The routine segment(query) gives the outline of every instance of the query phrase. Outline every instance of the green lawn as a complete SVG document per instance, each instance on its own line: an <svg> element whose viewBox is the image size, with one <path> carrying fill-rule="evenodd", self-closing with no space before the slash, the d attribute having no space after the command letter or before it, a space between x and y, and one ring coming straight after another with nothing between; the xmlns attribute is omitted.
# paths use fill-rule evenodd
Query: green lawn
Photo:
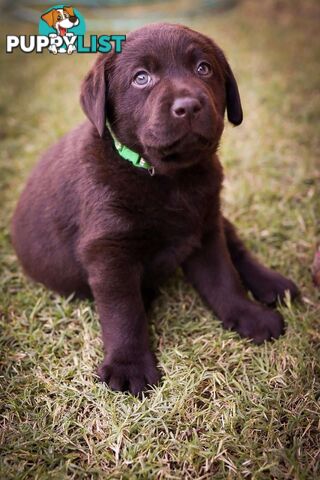
<svg viewBox="0 0 320 480"><path fill-rule="evenodd" d="M93 60L93 56L1 55L0 64L0 163L0 228L1 269L0 292L1 351L0 355L1 387L0 480L19 479L234 479L315 479L320 477L319 399L320 321L319 296L310 279L310 266L317 241L320 237L319 219L320 215L319 114L319 1L273 0L259 1L247 0L238 8L210 18L194 20L190 25L212 36L226 51L238 79L246 119L240 128L226 127L221 151L226 177L224 193L225 211L238 226L247 243L267 264L292 277L302 289L302 303L281 308L287 322L287 334L278 341L258 347L224 330L178 273L165 287L151 314L150 330L154 348L164 375L161 385L141 401L128 395L114 393L96 381L95 370L102 357L98 318L90 301L74 302L51 293L27 280L23 275L10 244L9 222L16 201L30 170L43 150L83 118L78 101L80 82ZM29 28L7 22L1 29L2 33L27 33Z"/></svg>

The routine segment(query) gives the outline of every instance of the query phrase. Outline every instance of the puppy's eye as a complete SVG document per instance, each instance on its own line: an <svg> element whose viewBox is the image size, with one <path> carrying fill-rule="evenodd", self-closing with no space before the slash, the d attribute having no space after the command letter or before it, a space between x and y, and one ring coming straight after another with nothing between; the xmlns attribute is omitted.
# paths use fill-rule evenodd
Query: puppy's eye
<svg viewBox="0 0 320 480"><path fill-rule="evenodd" d="M148 72L141 70L135 74L133 81L133 84L138 87L144 87L151 83L151 77Z"/></svg>
<svg viewBox="0 0 320 480"><path fill-rule="evenodd" d="M210 64L207 62L200 62L197 67L197 69L196 69L199 76L206 76L206 77L210 76L212 72L212 68Z"/></svg>
<svg viewBox="0 0 320 480"><path fill-rule="evenodd" d="M65 18L68 19L69 17L69 15L67 14L65 14Z"/></svg>
<svg viewBox="0 0 320 480"><path fill-rule="evenodd" d="M62 19L61 15L58 15L57 18L58 22L59 21Z"/></svg>

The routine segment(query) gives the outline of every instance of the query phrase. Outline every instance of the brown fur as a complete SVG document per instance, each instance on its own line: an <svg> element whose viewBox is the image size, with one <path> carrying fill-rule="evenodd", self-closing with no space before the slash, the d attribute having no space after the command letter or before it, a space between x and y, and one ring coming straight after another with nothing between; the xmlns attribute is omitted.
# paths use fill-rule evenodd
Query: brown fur
<svg viewBox="0 0 320 480"><path fill-rule="evenodd" d="M279 313L249 299L245 290L249 288L258 301L272 305L289 290L294 297L298 292L294 283L261 265L246 249L229 221L223 218L220 207L220 196L223 172L216 152L223 129L223 119L226 108L230 122L238 125L242 120L242 110L236 81L222 51L208 38L185 27L166 24L155 24L130 34L121 54L100 55L84 81L81 94L81 103L91 123L87 121L64 137L45 154L33 172L17 206L12 225L12 239L18 256L27 274L33 279L62 294L93 294L100 318L106 355L100 370L100 378L116 390L127 390L137 395L149 384L157 383L159 376L154 357L149 348L145 307L162 280L181 265L187 278L221 320L224 327L233 329L258 343L281 336L284 329L283 319ZM121 142L138 152L155 167L156 174L151 177L146 170L134 167L116 153L110 134L104 125L107 117ZM144 69L152 75L152 85L139 89L131 83L136 71ZM198 107L177 118L172 104L182 97ZM212 64L212 75L201 77L196 68L200 60Z"/></svg>

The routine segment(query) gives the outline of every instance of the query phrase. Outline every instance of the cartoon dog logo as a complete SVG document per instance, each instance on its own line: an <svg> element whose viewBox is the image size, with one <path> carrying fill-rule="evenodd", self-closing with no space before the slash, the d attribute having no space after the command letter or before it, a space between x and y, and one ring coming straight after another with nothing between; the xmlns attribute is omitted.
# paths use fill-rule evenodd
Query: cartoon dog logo
<svg viewBox="0 0 320 480"><path fill-rule="evenodd" d="M75 35L71 32L69 34L68 30L80 24L79 23L79 19L76 15L73 8L70 6L64 6L60 8L55 7L50 10L42 15L41 19L45 21L48 26L56 30L57 34L50 34L51 37L55 36L68 37ZM55 45L48 48L52 53L56 54L58 51ZM69 45L68 50L69 54L76 50L74 45Z"/></svg>
<svg viewBox="0 0 320 480"><path fill-rule="evenodd" d="M65 6L62 8L54 8L48 12L42 15L41 17L48 25L56 30L58 35L65 36L68 30L69 29L74 27L79 24L79 19L75 14L73 8L69 6Z"/></svg>

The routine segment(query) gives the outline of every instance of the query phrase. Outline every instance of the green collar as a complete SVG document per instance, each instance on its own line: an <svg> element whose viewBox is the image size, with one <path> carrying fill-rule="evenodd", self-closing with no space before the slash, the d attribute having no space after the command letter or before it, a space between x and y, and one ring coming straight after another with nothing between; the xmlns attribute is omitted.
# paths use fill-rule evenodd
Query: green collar
<svg viewBox="0 0 320 480"><path fill-rule="evenodd" d="M153 166L148 163L145 159L136 152L130 149L126 146L119 142L111 128L109 122L106 122L106 125L113 139L115 147L121 157L129 162L134 166L140 168L146 169L152 176L155 174L155 170Z"/></svg>

